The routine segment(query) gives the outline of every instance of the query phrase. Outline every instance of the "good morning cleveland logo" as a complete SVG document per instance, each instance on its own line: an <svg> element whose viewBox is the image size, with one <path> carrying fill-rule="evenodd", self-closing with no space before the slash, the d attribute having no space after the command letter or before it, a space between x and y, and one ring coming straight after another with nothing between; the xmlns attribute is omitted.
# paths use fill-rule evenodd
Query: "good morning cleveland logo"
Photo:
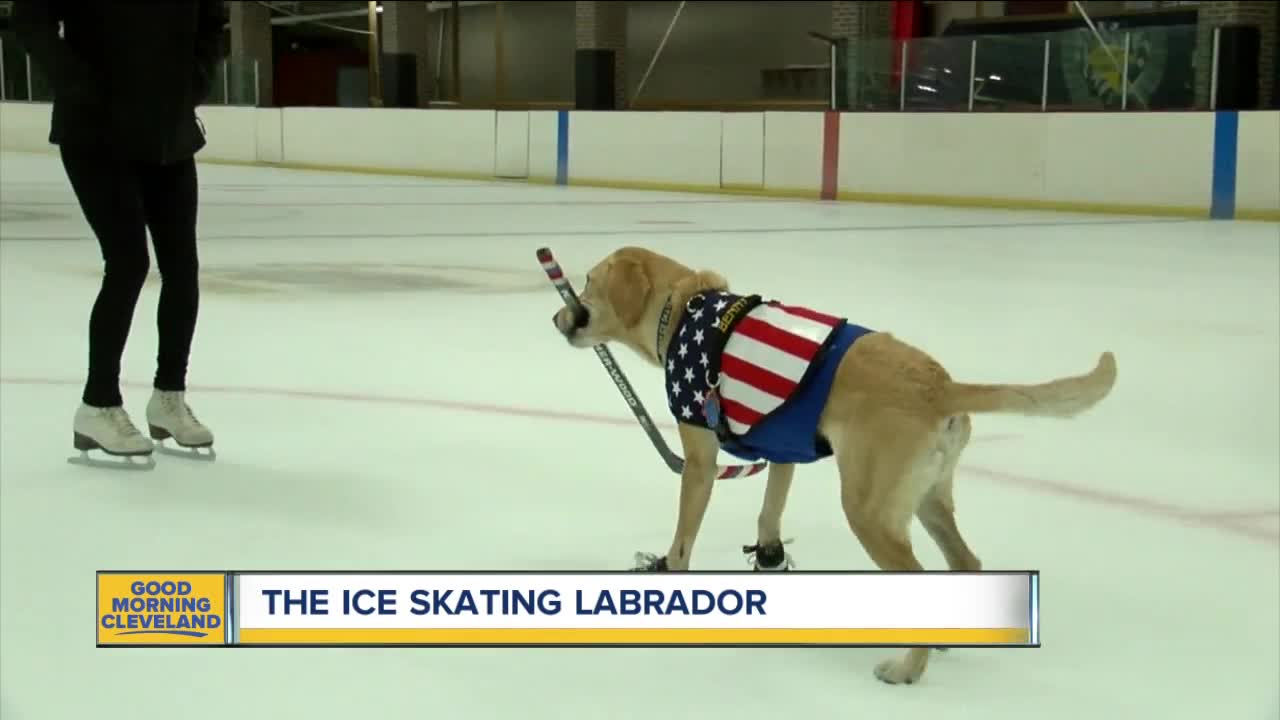
<svg viewBox="0 0 1280 720"><path fill-rule="evenodd" d="M225 575L100 573L97 577L98 588L97 639L99 645L144 645L223 644L225 640L226 590Z"/></svg>

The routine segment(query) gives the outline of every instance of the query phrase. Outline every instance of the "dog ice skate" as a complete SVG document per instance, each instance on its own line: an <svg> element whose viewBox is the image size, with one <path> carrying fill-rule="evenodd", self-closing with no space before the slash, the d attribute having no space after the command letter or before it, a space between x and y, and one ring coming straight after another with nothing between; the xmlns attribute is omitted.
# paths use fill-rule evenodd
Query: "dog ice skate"
<svg viewBox="0 0 1280 720"><path fill-rule="evenodd" d="M762 571L771 572L791 570L794 566L794 562L790 554L786 553L783 546L789 541L775 541L770 543L752 545L743 547L743 552L746 556L754 571Z"/></svg>
<svg viewBox="0 0 1280 720"><path fill-rule="evenodd" d="M155 390L149 402L146 411L150 435L160 453L191 459L211 461L217 459L213 448L213 433L197 419L186 404L184 393L179 391L167 391ZM177 447L168 447L165 440L172 440Z"/></svg>
<svg viewBox="0 0 1280 720"><path fill-rule="evenodd" d="M97 467L117 469L150 470L156 465L153 456L154 444L137 429L122 406L100 408L81 404L76 413L73 424L75 449L79 451L79 455L68 458L68 463ZM90 455L90 451L100 451L111 459L96 458Z"/></svg>

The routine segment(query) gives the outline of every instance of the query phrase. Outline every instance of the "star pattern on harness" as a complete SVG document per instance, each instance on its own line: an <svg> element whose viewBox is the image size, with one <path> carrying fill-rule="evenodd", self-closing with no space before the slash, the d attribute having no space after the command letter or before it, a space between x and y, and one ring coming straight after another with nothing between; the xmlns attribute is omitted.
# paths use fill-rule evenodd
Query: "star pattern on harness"
<svg viewBox="0 0 1280 720"><path fill-rule="evenodd" d="M713 362L723 340L717 327L726 309L730 306L736 296L728 296L715 291L691 299L678 331L673 332L674 340L671 344L666 364L669 408L679 422L709 428L707 412L717 393L715 382L718 371L718 362Z"/></svg>

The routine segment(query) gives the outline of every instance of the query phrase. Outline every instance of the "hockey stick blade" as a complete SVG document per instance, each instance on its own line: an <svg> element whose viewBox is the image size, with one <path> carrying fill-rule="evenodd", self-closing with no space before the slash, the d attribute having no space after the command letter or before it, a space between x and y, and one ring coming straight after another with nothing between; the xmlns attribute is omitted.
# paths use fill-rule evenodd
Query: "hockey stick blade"
<svg viewBox="0 0 1280 720"><path fill-rule="evenodd" d="M683 472L684 460L669 447L612 354L605 344L598 344L592 348L653 445L671 471L678 474ZM544 247L537 250L537 257L544 271L566 305L577 314L582 308L581 302L549 248ZM722 479L749 476L763 471L769 464L763 461L751 464L719 466L716 475L717 479Z"/></svg>

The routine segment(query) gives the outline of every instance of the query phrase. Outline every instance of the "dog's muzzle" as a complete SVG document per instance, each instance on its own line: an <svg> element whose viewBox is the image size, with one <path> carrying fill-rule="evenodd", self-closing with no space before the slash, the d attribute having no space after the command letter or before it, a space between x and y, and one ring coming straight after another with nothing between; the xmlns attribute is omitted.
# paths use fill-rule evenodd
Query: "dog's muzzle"
<svg viewBox="0 0 1280 720"><path fill-rule="evenodd" d="M587 326L590 320L590 314L586 307L580 305L573 311L569 326L563 328L558 320L560 310L553 314L553 324L557 329L565 338L570 339L579 331L583 328Z"/></svg>

